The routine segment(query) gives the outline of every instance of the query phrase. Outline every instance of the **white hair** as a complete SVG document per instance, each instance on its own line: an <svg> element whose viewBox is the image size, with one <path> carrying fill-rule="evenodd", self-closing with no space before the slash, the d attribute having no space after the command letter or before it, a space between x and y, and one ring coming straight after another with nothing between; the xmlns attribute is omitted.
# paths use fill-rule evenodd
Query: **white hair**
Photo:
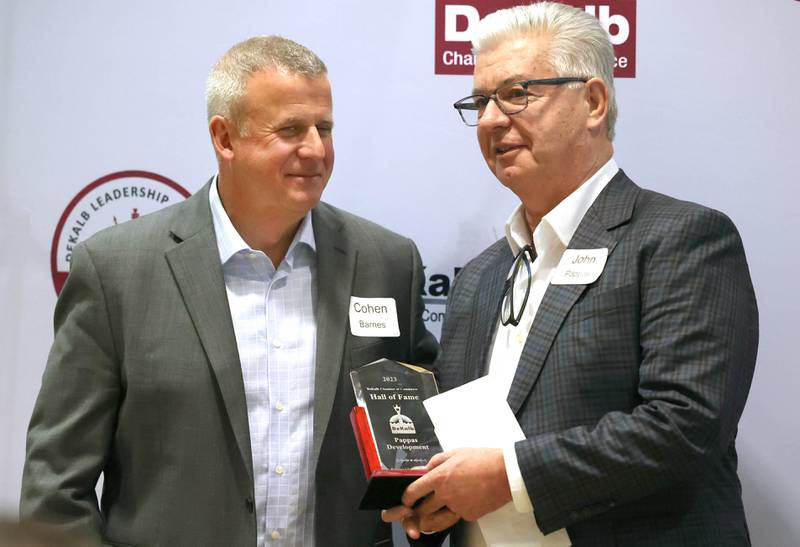
<svg viewBox="0 0 800 547"><path fill-rule="evenodd" d="M578 8L555 2L545 1L496 11L485 17L479 24L472 40L474 56L492 50L509 37L521 35L543 35L549 37L546 58L559 77L599 77L608 88L607 135L612 141L618 111L616 101L613 74L615 59L613 48L607 32L595 17Z"/></svg>
<svg viewBox="0 0 800 547"><path fill-rule="evenodd" d="M247 82L254 73L269 69L276 69L292 74L298 74L314 77L327 74L327 69L324 63L314 52L302 45L281 36L257 36L234 45L216 62L207 79L206 92L207 116L209 121L215 115L222 116L233 123L239 130L243 130L242 101L245 95Z"/></svg>

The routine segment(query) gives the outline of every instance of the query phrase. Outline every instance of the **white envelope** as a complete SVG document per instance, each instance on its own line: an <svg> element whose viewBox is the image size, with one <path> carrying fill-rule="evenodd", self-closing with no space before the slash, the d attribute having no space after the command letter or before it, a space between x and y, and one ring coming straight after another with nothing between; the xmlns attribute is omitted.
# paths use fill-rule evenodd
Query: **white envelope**
<svg viewBox="0 0 800 547"><path fill-rule="evenodd" d="M506 400L506 395L502 393L491 376L486 376L426 400L424 404L434 426L441 445L444 450L469 447L500 448L526 438ZM519 513L511 502L496 511L486 515L476 521L487 547L567 547L571 545L567 532L563 529L545 536L538 528L531 513ZM480 539L473 536L472 544Z"/></svg>

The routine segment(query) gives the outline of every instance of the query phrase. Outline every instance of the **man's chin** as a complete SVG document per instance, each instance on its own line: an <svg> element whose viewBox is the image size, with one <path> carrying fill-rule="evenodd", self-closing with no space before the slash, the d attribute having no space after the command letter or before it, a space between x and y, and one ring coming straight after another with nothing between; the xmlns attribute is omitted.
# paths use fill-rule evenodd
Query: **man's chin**
<svg viewBox="0 0 800 547"><path fill-rule="evenodd" d="M515 166L498 166L495 171L496 178L505 186L513 190L520 182L522 178L521 170Z"/></svg>
<svg viewBox="0 0 800 547"><path fill-rule="evenodd" d="M295 192L291 197L291 208L298 212L307 212L317 206L321 200L322 196L322 192Z"/></svg>

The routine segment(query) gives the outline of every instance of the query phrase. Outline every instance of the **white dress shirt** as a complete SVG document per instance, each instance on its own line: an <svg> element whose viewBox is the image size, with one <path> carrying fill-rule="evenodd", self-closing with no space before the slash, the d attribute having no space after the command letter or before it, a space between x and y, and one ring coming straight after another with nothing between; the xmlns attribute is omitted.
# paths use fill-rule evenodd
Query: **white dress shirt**
<svg viewBox="0 0 800 547"><path fill-rule="evenodd" d="M487 374L495 379L495 386L507 395L510 390L525 343L539 307L559 262L582 219L599 194L618 171L618 167L613 157L584 183L543 217L531 235L522 203L517 207L508 219L505 228L507 241L514 256L526 245L533 245L537 255L531 266L532 283L528 299L519 324L503 326L498 318ZM504 448L505 465L515 507L520 512L532 512L533 508L520 471L513 444ZM466 545L473 547L484 547L485 543L476 524L467 522ZM522 302L527 284L526 276L518 275L513 288L515 302Z"/></svg>
<svg viewBox="0 0 800 547"><path fill-rule="evenodd" d="M314 310L316 303L316 252L311 213L307 214L301 223L285 257L276 269L265 253L250 248L233 226L221 202L215 180L210 189L210 205L244 381L253 463L255 501L258 547L273 545L297 547L313 546L314 540L313 420L316 326Z"/></svg>

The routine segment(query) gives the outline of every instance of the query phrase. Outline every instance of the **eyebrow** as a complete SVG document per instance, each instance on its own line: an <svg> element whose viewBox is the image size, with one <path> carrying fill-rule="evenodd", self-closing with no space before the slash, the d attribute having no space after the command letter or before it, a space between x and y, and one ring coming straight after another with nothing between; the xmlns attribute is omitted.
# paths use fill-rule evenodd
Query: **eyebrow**
<svg viewBox="0 0 800 547"><path fill-rule="evenodd" d="M513 83L530 80L530 78L521 74L514 74L504 79L500 83L495 89L502 87L508 84ZM472 93L474 95L486 95L483 89L478 88L473 88Z"/></svg>
<svg viewBox="0 0 800 547"><path fill-rule="evenodd" d="M287 118L280 120L277 125L284 126L292 126L299 125L303 126L309 124L309 120L302 117L296 116L292 116ZM311 125L316 125L323 124L333 126L333 119L324 118Z"/></svg>
<svg viewBox="0 0 800 547"><path fill-rule="evenodd" d="M289 117L279 120L279 125L284 126L288 126L301 125L306 123L306 121L299 117L291 116L293 117Z"/></svg>

